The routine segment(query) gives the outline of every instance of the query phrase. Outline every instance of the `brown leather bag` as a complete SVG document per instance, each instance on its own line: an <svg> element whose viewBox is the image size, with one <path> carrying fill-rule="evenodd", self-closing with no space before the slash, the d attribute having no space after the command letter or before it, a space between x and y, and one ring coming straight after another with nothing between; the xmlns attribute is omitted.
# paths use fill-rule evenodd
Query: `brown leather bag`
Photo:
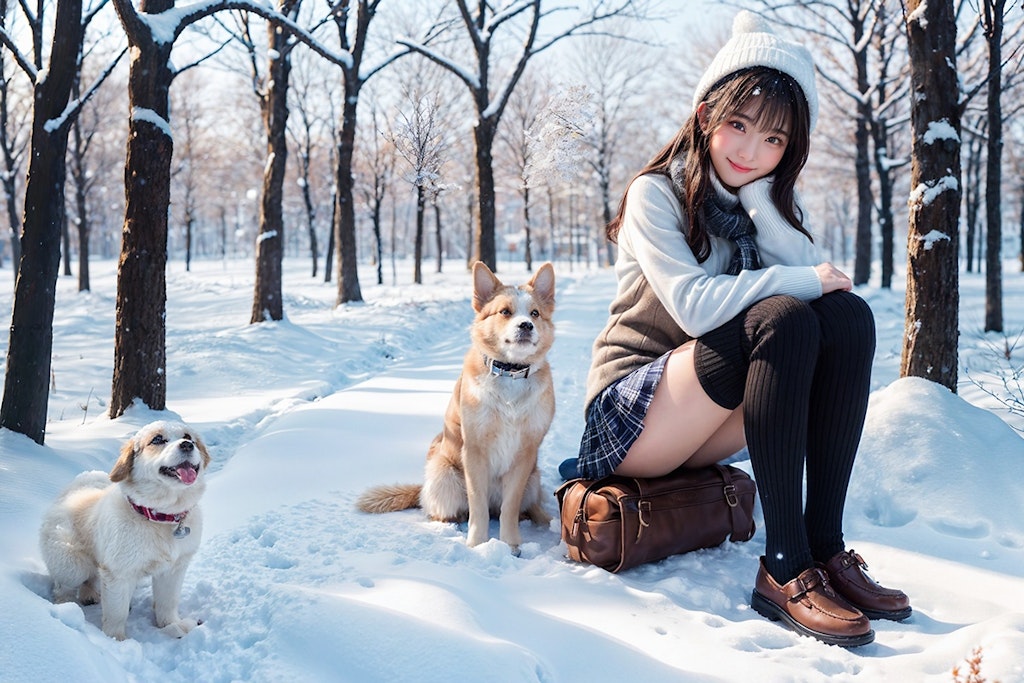
<svg viewBox="0 0 1024 683"><path fill-rule="evenodd" d="M571 560L591 563L612 572L618 572L638 565L700 548L718 546L728 537L732 541L747 541L754 535L753 507L755 492L755 482L743 471L727 464L693 469L682 468L662 477L648 479L623 477L614 475L597 480L574 479L567 482L555 492L561 512L562 538L568 547L568 555Z"/></svg>

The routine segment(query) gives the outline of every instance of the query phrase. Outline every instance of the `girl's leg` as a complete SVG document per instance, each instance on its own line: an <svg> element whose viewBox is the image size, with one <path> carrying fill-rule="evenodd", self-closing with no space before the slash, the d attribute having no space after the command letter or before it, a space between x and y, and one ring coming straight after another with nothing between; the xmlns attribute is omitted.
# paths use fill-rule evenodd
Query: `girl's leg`
<svg viewBox="0 0 1024 683"><path fill-rule="evenodd" d="M854 461L864 423L870 389L870 378L875 346L874 320L869 306L860 297L848 292L835 292L812 302L811 306L817 316L821 333L820 350L810 396L807 450L807 495L805 517L809 546L814 559L823 563L845 549L842 527L843 510Z"/></svg>
<svg viewBox="0 0 1024 683"><path fill-rule="evenodd" d="M749 309L744 326L744 336L749 346L749 361L743 393L743 409L746 440L763 510L766 535L765 569L780 584L785 584L813 565L804 522L803 477L808 428L808 408L819 343L819 331L816 316L809 305L792 297L776 296L763 300Z"/></svg>
<svg viewBox="0 0 1024 683"><path fill-rule="evenodd" d="M695 342L690 342L676 349L669 358L644 419L644 428L615 472L624 476L655 477L667 474L685 463L696 467L715 463L742 449L744 445L742 414L735 406L724 408L709 397L702 387L695 368L694 357Z"/></svg>

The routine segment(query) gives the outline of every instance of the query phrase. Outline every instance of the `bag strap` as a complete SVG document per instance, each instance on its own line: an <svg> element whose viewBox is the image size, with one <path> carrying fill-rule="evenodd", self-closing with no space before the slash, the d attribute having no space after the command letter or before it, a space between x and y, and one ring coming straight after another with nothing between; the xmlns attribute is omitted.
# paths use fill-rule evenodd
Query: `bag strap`
<svg viewBox="0 0 1024 683"><path fill-rule="evenodd" d="M739 500L736 487L734 483L730 469L719 464L713 466L722 478L723 482L723 496L728 506L731 530L730 535L735 535L737 523L736 516L737 509L739 505Z"/></svg>

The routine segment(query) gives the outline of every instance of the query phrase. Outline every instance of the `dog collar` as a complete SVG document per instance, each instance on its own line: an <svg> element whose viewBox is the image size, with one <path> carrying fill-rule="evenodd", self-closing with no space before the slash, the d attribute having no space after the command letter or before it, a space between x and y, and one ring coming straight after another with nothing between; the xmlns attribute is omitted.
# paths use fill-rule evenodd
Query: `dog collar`
<svg viewBox="0 0 1024 683"><path fill-rule="evenodd" d="M523 365L507 363L483 355L484 362L490 373L496 376L502 376L514 379L524 378L528 378L531 369L531 365Z"/></svg>
<svg viewBox="0 0 1024 683"><path fill-rule="evenodd" d="M175 513L162 513L136 503L126 495L125 498L134 511L151 521L178 525L173 533L175 537L180 538L187 536L190 532L190 528L184 525L184 521L190 511Z"/></svg>

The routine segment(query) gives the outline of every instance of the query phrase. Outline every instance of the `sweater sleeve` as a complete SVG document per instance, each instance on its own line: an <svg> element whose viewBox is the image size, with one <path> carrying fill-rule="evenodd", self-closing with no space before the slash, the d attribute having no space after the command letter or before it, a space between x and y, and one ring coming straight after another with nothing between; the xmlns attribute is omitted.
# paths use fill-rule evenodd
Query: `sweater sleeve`
<svg viewBox="0 0 1024 683"><path fill-rule="evenodd" d="M630 185L618 244L628 261L620 266L628 272L631 258L675 322L690 336L697 337L720 326L754 303L769 296L785 294L809 301L821 297L821 285L815 269L809 265L775 265L757 270L745 270L736 276L723 274L731 256L728 243L713 238L712 254L703 264L699 263L687 243L682 228L686 221L668 180L662 176L650 175L638 178ZM790 233L805 241L806 237L791 228Z"/></svg>

